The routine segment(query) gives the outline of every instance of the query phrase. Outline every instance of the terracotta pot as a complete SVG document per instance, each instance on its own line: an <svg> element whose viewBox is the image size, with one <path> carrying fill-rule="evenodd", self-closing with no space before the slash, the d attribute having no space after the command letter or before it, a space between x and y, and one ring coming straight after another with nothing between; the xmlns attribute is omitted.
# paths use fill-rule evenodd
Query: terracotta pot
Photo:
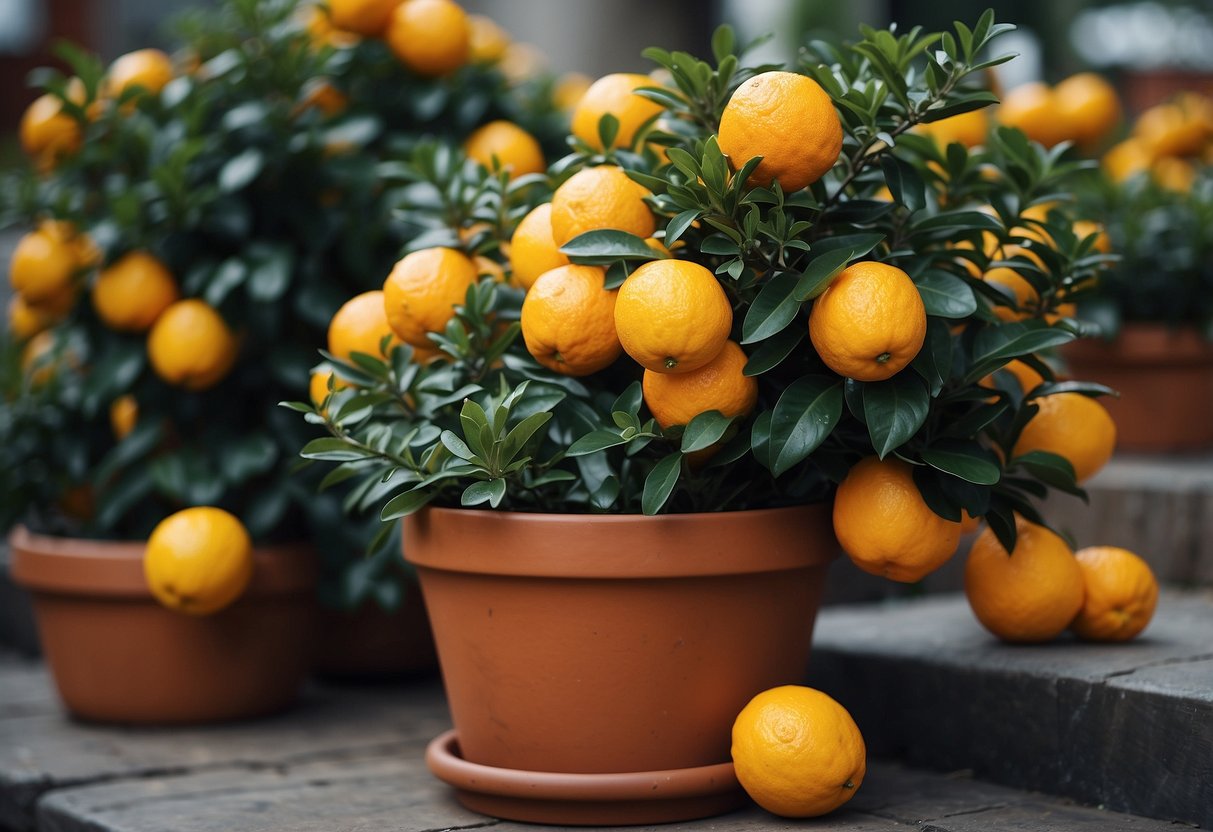
<svg viewBox="0 0 1213 832"><path fill-rule="evenodd" d="M1100 382L1118 391L1120 399L1101 398L1117 424L1117 449L1138 452L1176 452L1213 448L1213 346L1193 328L1172 330L1164 325L1128 324L1113 342L1087 338L1064 346L1062 355L1075 378Z"/></svg>
<svg viewBox="0 0 1213 832"><path fill-rule="evenodd" d="M11 536L13 579L31 591L43 649L63 703L72 714L86 720L148 724L199 723L258 716L289 706L310 667L316 572L311 552L302 547L256 548L254 578L244 596L230 607L212 616L196 617L173 612L159 605L146 587L142 570L143 543L86 540L40 536L18 527Z"/></svg>
<svg viewBox="0 0 1213 832"><path fill-rule="evenodd" d="M827 505L755 511L658 517L530 514L431 508L405 520L403 539L407 559L416 565L432 622L457 739L443 738L430 748L431 769L457 787L457 795L469 808L512 819L559 823L650 823L703 817L737 806L742 797L729 764L731 722L753 695L772 686L802 682L826 568L836 552ZM582 799L573 798L555 774L578 774ZM674 791L660 800L661 784Z"/></svg>
<svg viewBox="0 0 1213 832"><path fill-rule="evenodd" d="M353 611L336 610L327 608L322 610L314 669L317 674L340 681L378 681L428 675L437 670L437 657L426 609L419 588L413 582L406 593L406 600L398 610L389 613L372 601Z"/></svg>

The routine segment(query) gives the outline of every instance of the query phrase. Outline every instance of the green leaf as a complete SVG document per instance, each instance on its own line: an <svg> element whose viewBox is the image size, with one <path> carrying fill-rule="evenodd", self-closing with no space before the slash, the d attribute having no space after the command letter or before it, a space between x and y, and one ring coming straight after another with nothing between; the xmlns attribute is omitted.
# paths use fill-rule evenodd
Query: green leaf
<svg viewBox="0 0 1213 832"><path fill-rule="evenodd" d="M769 440L770 468L777 477L808 457L825 440L841 418L843 405L842 383L829 376L808 375L790 384L780 397L771 416Z"/></svg>
<svg viewBox="0 0 1213 832"><path fill-rule="evenodd" d="M795 294L802 277L792 272L782 272L775 275L767 280L747 312L742 328L742 344L748 344L763 340L780 332L794 319L800 310L801 301Z"/></svg>
<svg viewBox="0 0 1213 832"><path fill-rule="evenodd" d="M586 232L577 236L561 247L560 251L576 263L588 265L608 265L618 260L650 260L663 259L663 255L648 245L644 239L628 232L610 229L602 229Z"/></svg>
<svg viewBox="0 0 1213 832"><path fill-rule="evenodd" d="M975 442L943 439L936 442L921 454L922 460L935 469L952 475L971 483L990 486L998 483L1001 477L1000 466L990 458L990 454Z"/></svg>
<svg viewBox="0 0 1213 832"><path fill-rule="evenodd" d="M343 462L368 458L372 453L356 447L341 439L333 437L326 437L312 440L300 452L300 456L309 459L338 462Z"/></svg>
<svg viewBox="0 0 1213 832"><path fill-rule="evenodd" d="M999 232L1003 230L1002 224L998 218L979 211L965 210L942 212L922 219L912 225L912 232L917 233L931 231L949 231L954 232L961 231L984 230Z"/></svg>
<svg viewBox="0 0 1213 832"><path fill-rule="evenodd" d="M890 153L885 153L881 159L881 165L888 187L896 202L905 205L909 211L915 212L924 208L926 204L925 185L921 177L912 165Z"/></svg>
<svg viewBox="0 0 1213 832"><path fill-rule="evenodd" d="M795 350L808 333L807 327L794 322L777 334L764 340L748 359L743 372L747 376L756 376L775 368Z"/></svg>
<svg viewBox="0 0 1213 832"><path fill-rule="evenodd" d="M553 415L551 412L541 412L530 415L514 426L506 436L502 445L500 464L508 465L526 445L537 432L546 425Z"/></svg>
<svg viewBox="0 0 1213 832"><path fill-rule="evenodd" d="M444 430L440 437L441 444L456 457L480 465L484 465L484 460L472 451L466 442L450 430Z"/></svg>
<svg viewBox="0 0 1213 832"><path fill-rule="evenodd" d="M928 315L952 319L966 318L977 310L977 302L972 290L964 280L954 275L938 270L932 270L920 275L915 281Z"/></svg>
<svg viewBox="0 0 1213 832"><path fill-rule="evenodd" d="M1074 334L1062 328L1050 326L1042 321L1008 323L985 328L975 338L973 346L974 360L963 380L967 383L975 382L1014 359L1075 340Z"/></svg>
<svg viewBox="0 0 1213 832"><path fill-rule="evenodd" d="M874 449L881 459L913 437L925 421L929 411L930 396L920 377L913 373L902 372L885 381L865 383L862 394L864 417Z"/></svg>
<svg viewBox="0 0 1213 832"><path fill-rule="evenodd" d="M221 190L229 193L242 189L253 181L260 173L264 166L264 154L256 148L250 148L228 160L221 169L218 178L218 182Z"/></svg>
<svg viewBox="0 0 1213 832"><path fill-rule="evenodd" d="M1059 455L1046 451L1036 450L1014 457L1011 461L1011 466L1021 466L1033 476L1050 486L1067 493L1087 499L1087 494L1077 483L1075 471L1070 461Z"/></svg>
<svg viewBox="0 0 1213 832"><path fill-rule="evenodd" d="M938 396L951 374L953 361L952 338L948 323L938 318L928 318L926 338L922 347L911 363L912 368L922 376L927 382L932 396Z"/></svg>
<svg viewBox="0 0 1213 832"><path fill-rule="evenodd" d="M830 251L819 256L811 262L799 279L794 294L797 299L803 301L811 300L824 292L835 277L845 269L848 263L855 255L854 249L847 248Z"/></svg>
<svg viewBox="0 0 1213 832"><path fill-rule="evenodd" d="M434 496L431 492L424 490L412 490L398 495L390 500L381 510L380 519L386 522L395 520L414 513L429 503Z"/></svg>
<svg viewBox="0 0 1213 832"><path fill-rule="evenodd" d="M682 453L677 451L666 456L655 465L645 480L642 496L642 512L650 516L657 514L668 500L676 485L681 471Z"/></svg>
<svg viewBox="0 0 1213 832"><path fill-rule="evenodd" d="M608 476L604 481L601 486L590 494L590 502L593 507L603 511L609 510L615 502L620 492L620 482L615 476Z"/></svg>
<svg viewBox="0 0 1213 832"><path fill-rule="evenodd" d="M690 209L681 212L670 220L666 227L666 234L663 242L668 247L681 238L686 231L700 216L702 212L698 209Z"/></svg>
<svg viewBox="0 0 1213 832"><path fill-rule="evenodd" d="M506 494L507 486L506 482L502 477L485 481L479 481L471 484L464 490L461 496L461 505L466 507L478 505L488 502L492 508L497 508Z"/></svg>
<svg viewBox="0 0 1213 832"><path fill-rule="evenodd" d="M681 445L681 450L684 454L705 449L711 446L721 439L733 421L715 409L696 415L686 427L683 433Z"/></svg>
<svg viewBox="0 0 1213 832"><path fill-rule="evenodd" d="M579 457L594 453L612 447L624 444L628 441L622 438L618 431L609 429L599 429L583 436L572 443L565 454L570 457Z"/></svg>

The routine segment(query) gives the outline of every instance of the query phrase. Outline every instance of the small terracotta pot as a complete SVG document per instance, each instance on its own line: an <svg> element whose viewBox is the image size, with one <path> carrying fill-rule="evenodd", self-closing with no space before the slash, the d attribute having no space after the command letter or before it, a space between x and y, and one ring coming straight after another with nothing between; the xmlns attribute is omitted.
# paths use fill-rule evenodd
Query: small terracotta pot
<svg viewBox="0 0 1213 832"><path fill-rule="evenodd" d="M417 585L413 582L406 593L406 600L398 610L389 613L371 600L354 611L322 609L315 661L315 672L324 677L341 681L378 681L428 675L437 671L437 660L432 633L422 597Z"/></svg>
<svg viewBox="0 0 1213 832"><path fill-rule="evenodd" d="M740 709L759 691L804 679L813 624L828 565L837 551L827 505L778 509L660 517L534 514L430 508L405 521L403 539L407 559L416 565L431 618L456 736L431 749L431 767L469 808L512 819L557 823L652 823L708 816L738 805L742 796L729 767L731 726ZM557 788L566 812L544 796L554 773L589 775L583 804ZM649 799L634 789L654 778L684 783L671 801ZM500 777L470 776L450 763L456 747L461 761L500 772ZM642 801L624 814L603 811L603 793L617 809ZM494 791L467 787L492 778ZM697 780L688 798L686 779Z"/></svg>
<svg viewBox="0 0 1213 832"><path fill-rule="evenodd" d="M267 547L254 550L254 577L244 596L232 606L211 616L198 617L172 612L157 603L146 586L142 568L143 543L87 540L39 536L19 526L11 535L13 579L31 591L44 653L62 700L70 713L85 720L147 724L201 723L257 716L280 710L292 702L309 669L315 611L316 562L306 547Z"/></svg>
<svg viewBox="0 0 1213 832"><path fill-rule="evenodd" d="M1062 349L1062 355L1075 378L1097 381L1119 391L1120 399L1101 398L1117 425L1117 449L1145 453L1192 451L1213 447L1213 346L1193 328L1173 330L1164 325L1128 324L1113 342L1087 338L1067 345Z"/></svg>

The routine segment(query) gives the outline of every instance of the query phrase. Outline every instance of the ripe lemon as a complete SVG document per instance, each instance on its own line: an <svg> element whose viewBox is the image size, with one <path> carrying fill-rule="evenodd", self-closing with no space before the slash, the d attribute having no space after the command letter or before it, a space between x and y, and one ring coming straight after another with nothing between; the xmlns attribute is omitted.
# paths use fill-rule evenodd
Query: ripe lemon
<svg viewBox="0 0 1213 832"><path fill-rule="evenodd" d="M559 110L567 112L573 110L584 96L592 84L591 79L582 73L570 72L562 75L557 81L553 90L552 97L553 103Z"/></svg>
<svg viewBox="0 0 1213 832"><path fill-rule="evenodd" d="M380 346L384 337L393 336L388 348L388 353L399 342L394 336L387 319L384 292L377 290L361 293L345 303L331 319L327 335L328 351L339 359L350 361L352 353L357 352L376 357L384 357Z"/></svg>
<svg viewBox="0 0 1213 832"><path fill-rule="evenodd" d="M556 189L551 204L551 224L555 243L561 247L582 233L602 229L622 230L643 238L651 237L656 228L654 218L643 198L652 196L650 191L629 178L621 168L614 166L602 166L584 169L575 174Z"/></svg>
<svg viewBox="0 0 1213 832"><path fill-rule="evenodd" d="M837 490L833 510L833 527L840 545L857 566L867 572L901 582L916 582L932 572L953 556L959 544L962 523L948 520L935 513L925 502L913 480L912 466L903 461L892 457L882 460L873 455L862 460L851 469Z"/></svg>
<svg viewBox="0 0 1213 832"><path fill-rule="evenodd" d="M908 365L920 351L926 335L926 310L917 288L905 272L894 266L872 261L854 263L841 272L814 302L809 319L810 341L828 367L840 375L860 381L880 381L891 377Z"/></svg>
<svg viewBox="0 0 1213 832"><path fill-rule="evenodd" d="M125 394L113 400L109 410L110 423L115 438L119 441L123 440L134 428L138 422L139 408L136 398L129 394Z"/></svg>
<svg viewBox="0 0 1213 832"><path fill-rule="evenodd" d="M451 0L403 0L392 13L385 37L392 50L403 64L418 74L429 77L446 75L466 64L470 53L470 36L467 15L459 5Z"/></svg>
<svg viewBox="0 0 1213 832"><path fill-rule="evenodd" d="M569 263L568 257L561 253L553 235L551 217L551 203L544 203L531 210L518 225L510 241L509 255L513 282L524 289L529 289L541 274Z"/></svg>
<svg viewBox="0 0 1213 832"><path fill-rule="evenodd" d="M214 308L199 299L185 299L172 304L159 317L148 335L148 352L153 369L166 382L194 391L204 390L215 385L227 375L236 359L238 348L237 339L224 320Z"/></svg>
<svg viewBox="0 0 1213 832"><path fill-rule="evenodd" d="M489 64L495 63L503 57L511 41L510 36L493 20L483 15L468 15L469 37L469 56L472 63Z"/></svg>
<svg viewBox="0 0 1213 832"><path fill-rule="evenodd" d="M569 265L546 272L531 287L527 293L521 311L521 331L527 350L541 364L564 375L583 376L605 369L618 358L622 350L615 328L614 312L618 293L604 288L605 273L601 267Z"/></svg>
<svg viewBox="0 0 1213 832"><path fill-rule="evenodd" d="M476 282L478 269L466 255L453 249L436 247L413 252L397 262L384 284L383 293L388 323L399 339L416 347L433 348L433 342L428 339L428 333L440 333L455 313L454 308L464 303L468 288Z"/></svg>
<svg viewBox="0 0 1213 832"><path fill-rule="evenodd" d="M996 113L998 120L1004 125L1019 128L1030 139L1050 148L1074 134L1074 128L1062 118L1052 89L1046 84L1034 82L1016 87L1006 95Z"/></svg>
<svg viewBox="0 0 1213 832"><path fill-rule="evenodd" d="M942 149L953 143L959 143L968 148L976 147L984 144L989 131L989 117L987 109L979 109L953 116L933 122L921 124L915 128L915 132L930 136Z"/></svg>
<svg viewBox="0 0 1213 832"><path fill-rule="evenodd" d="M10 283L14 291L20 293L29 304L36 305L73 292L73 280L80 266L76 251L70 243L44 225L38 229L24 235L18 242L12 257L10 271Z"/></svg>
<svg viewBox="0 0 1213 832"><path fill-rule="evenodd" d="M1096 546L1080 550L1074 555L1083 575L1085 594L1083 607L1070 626L1080 638L1095 641L1128 641L1142 632L1150 622L1158 602L1159 586L1151 568L1141 557L1123 548L1108 546Z"/></svg>
<svg viewBox="0 0 1213 832"><path fill-rule="evenodd" d="M172 61L162 50L148 48L131 52L119 57L111 64L106 77L105 88L108 96L116 98L129 89L139 87L151 94L157 94L174 76Z"/></svg>
<svg viewBox="0 0 1213 832"><path fill-rule="evenodd" d="M166 309L180 298L175 278L158 259L146 251L135 251L127 254L110 266L101 271L92 289L92 301L97 314L106 325L115 330L125 332L139 332L148 330Z"/></svg>
<svg viewBox="0 0 1213 832"><path fill-rule="evenodd" d="M511 179L527 174L541 173L547 168L540 143L529 133L514 123L504 120L497 120L484 125L473 132L464 143L464 150L467 156L490 171L500 169L509 172Z"/></svg>
<svg viewBox="0 0 1213 832"><path fill-rule="evenodd" d="M638 131L663 110L661 105L634 92L638 88L655 86L655 82L645 74L615 73L601 77L586 89L574 107L571 119L571 133L596 150L604 150L599 133L599 121L605 114L613 115L619 122L619 128L611 147L631 148Z"/></svg>
<svg viewBox="0 0 1213 832"><path fill-rule="evenodd" d="M756 378L745 376L743 372L748 358L740 346L732 341L727 341L717 357L697 370L676 374L645 371L642 384L645 403L661 427L666 428L675 425L687 425L696 415L713 410L721 412L725 417L733 418L749 414L757 404L758 387Z"/></svg>
<svg viewBox="0 0 1213 832"><path fill-rule="evenodd" d="M41 167L48 169L61 158L76 153L83 145L83 134L81 126L75 117L63 111L61 99L51 94L44 94L31 103L22 116L19 127L20 142L25 153L39 161Z"/></svg>
<svg viewBox="0 0 1213 832"><path fill-rule="evenodd" d="M1030 523L1017 515L1016 524L1018 536L1014 551L1008 555L990 528L983 532L973 544L965 569L965 593L973 612L984 627L1003 640L1014 642L1040 642L1052 639L1068 627L1083 606L1084 588L1082 571L1065 541L1049 529Z"/></svg>
<svg viewBox="0 0 1213 832"><path fill-rule="evenodd" d="M332 25L339 29L369 37L382 35L386 29L392 14L402 0L328 0L329 15Z"/></svg>
<svg viewBox="0 0 1213 832"><path fill-rule="evenodd" d="M193 507L174 513L159 523L149 537L143 559L144 574L148 587L159 602L169 609L192 615L210 615L228 606L242 595L251 581L254 565L251 540L242 523L227 511L211 507Z"/></svg>
<svg viewBox="0 0 1213 832"><path fill-rule="evenodd" d="M1096 400L1078 393L1058 393L1033 400L1040 409L1025 426L1013 449L1013 457L1037 450L1052 452L1069 460L1074 468L1077 480L1080 484L1099 472L1112 456L1116 440L1116 426L1107 410Z"/></svg>
<svg viewBox="0 0 1213 832"><path fill-rule="evenodd" d="M615 311L615 324L623 349L635 360L648 370L660 373L687 373L705 366L720 354L730 335L733 317L732 307L718 280L707 268L688 261L667 259L647 262L635 270L621 285Z"/></svg>
<svg viewBox="0 0 1213 832"><path fill-rule="evenodd" d="M774 71L759 74L746 81L733 93L722 114L719 133L719 146L737 169L755 156L764 157L749 180L751 185L766 186L777 180L785 192L800 190L821 178L837 162L842 146L842 126L830 96L813 79L791 72Z"/></svg>
<svg viewBox="0 0 1213 832"><path fill-rule="evenodd" d="M1053 90L1054 99L1061 122L1070 127L1071 133L1066 137L1085 147L1089 148L1099 144L1116 129L1123 115L1115 89L1100 75L1088 72L1073 75L1059 83Z"/></svg>
<svg viewBox="0 0 1213 832"><path fill-rule="evenodd" d="M738 780L753 800L764 809L782 817L815 817L832 811L851 799L862 784L866 771L866 747L859 729L846 709L826 694L807 687L788 685L771 689L757 695L742 710L733 724L731 753Z"/></svg>

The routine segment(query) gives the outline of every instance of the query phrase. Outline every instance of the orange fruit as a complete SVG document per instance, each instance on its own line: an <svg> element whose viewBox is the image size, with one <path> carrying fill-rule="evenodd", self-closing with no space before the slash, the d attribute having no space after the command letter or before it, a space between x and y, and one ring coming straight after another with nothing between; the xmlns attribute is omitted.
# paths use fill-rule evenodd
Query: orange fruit
<svg viewBox="0 0 1213 832"><path fill-rule="evenodd" d="M389 325L385 308L385 295L383 291L375 290L362 293L347 301L334 315L330 322L327 334L328 351L341 360L350 361L352 353L357 352L380 358L386 357L381 350L382 339L392 335L387 352L399 343Z"/></svg>
<svg viewBox="0 0 1213 832"><path fill-rule="evenodd" d="M538 278L527 293L521 311L521 331L527 350L542 365L565 375L582 376L604 369L618 358L622 350L615 328L614 316L617 292L604 289L605 269L590 266L568 265L547 272Z"/></svg>
<svg viewBox="0 0 1213 832"><path fill-rule="evenodd" d="M139 407L135 397L129 394L125 394L113 400L109 410L110 424L115 437L119 441L123 440L134 428L138 422Z"/></svg>
<svg viewBox="0 0 1213 832"><path fill-rule="evenodd" d="M102 321L112 329L123 332L140 332L148 330L163 311L180 298L175 278L158 259L146 251L133 251L100 272L92 290L93 305Z"/></svg>
<svg viewBox="0 0 1213 832"><path fill-rule="evenodd" d="M748 415L757 403L758 387L756 378L745 376L743 371L748 359L741 347L733 341L727 341L715 359L696 370L680 374L662 373L645 370L642 384L645 403L661 427L666 428L675 425L686 425L697 415L714 409L729 419Z"/></svg>
<svg viewBox="0 0 1213 832"><path fill-rule="evenodd" d="M215 385L229 373L238 353L238 341L224 320L214 308L199 299L179 300L170 306L158 317L148 336L148 352L153 369L166 382L194 391L204 390Z"/></svg>
<svg viewBox="0 0 1213 832"><path fill-rule="evenodd" d="M490 277L495 281L501 283L506 281L505 272L503 266L491 258L481 255L477 255L472 258L479 277L486 276Z"/></svg>
<svg viewBox="0 0 1213 832"><path fill-rule="evenodd" d="M464 143L464 151L468 157L491 171L499 169L509 172L511 179L521 175L545 172L546 164L541 146L533 136L513 122L498 120L484 125L474 131Z"/></svg>
<svg viewBox="0 0 1213 832"><path fill-rule="evenodd" d="M1016 516L1017 542L1012 553L1008 554L990 528L983 532L973 544L966 564L964 580L966 597L976 617L985 628L1003 640L1014 642L1041 642L1054 638L1070 625L1083 606L1084 586L1082 571L1065 541L1049 529L1031 523Z"/></svg>
<svg viewBox="0 0 1213 832"><path fill-rule="evenodd" d="M1114 131L1120 122L1122 115L1120 103L1115 89L1100 75L1090 72L1084 72L1070 76L1058 84L1053 90L1054 100L1060 120L1070 128L1070 134L1066 137L1087 148L1098 145Z"/></svg>
<svg viewBox="0 0 1213 832"><path fill-rule="evenodd" d="M599 133L599 121L606 114L612 115L619 121L619 128L611 147L632 148L637 132L664 109L660 104L635 93L638 88L656 86L654 80L645 75L628 73L615 73L601 77L586 89L574 107L571 118L571 133L597 151L604 150Z"/></svg>
<svg viewBox="0 0 1213 832"><path fill-rule="evenodd" d="M859 729L846 709L825 693L802 686L787 685L768 690L755 696L741 711L733 724L731 754L738 781L757 804L768 811L783 817L815 817L832 811L850 800L862 784L866 771L866 747Z"/></svg>
<svg viewBox="0 0 1213 832"><path fill-rule="evenodd" d="M138 87L151 94L157 94L175 75L170 57L161 50L148 48L135 51L122 55L111 64L105 79L105 90L107 95L114 98L120 97L125 91Z"/></svg>
<svg viewBox="0 0 1213 832"><path fill-rule="evenodd" d="M31 306L51 302L65 294L72 295L74 278L80 267L77 250L45 223L40 228L24 235L18 242L13 252L10 269L10 283L14 291L20 293Z"/></svg>
<svg viewBox="0 0 1213 832"><path fill-rule="evenodd" d="M615 311L616 330L624 350L646 369L660 373L687 373L705 366L719 355L730 335L733 316L731 304L715 275L703 266L684 260L663 259L644 263L627 278L620 288Z"/></svg>
<svg viewBox="0 0 1213 832"><path fill-rule="evenodd" d="M983 518L979 516L975 517L969 514L967 510L962 509L962 517L960 522L961 526L961 534L966 535L971 534L979 529Z"/></svg>
<svg viewBox="0 0 1213 832"><path fill-rule="evenodd" d="M561 247L582 233L602 229L622 230L643 238L651 237L656 227L654 218L643 198L652 196L650 191L629 178L621 168L612 165L581 169L556 189L551 204L551 224L555 243Z"/></svg>
<svg viewBox="0 0 1213 832"><path fill-rule="evenodd" d="M552 95L553 104L561 111L570 111L575 108L592 84L591 78L581 73L571 72L560 76L554 87ZM597 132L595 126L595 138Z"/></svg>
<svg viewBox="0 0 1213 832"><path fill-rule="evenodd" d="M29 379L31 386L40 387L53 379L62 364L72 366L76 363L70 351L58 356L54 354L58 345L58 340L52 330L45 330L32 336L21 351L20 364L22 371Z"/></svg>
<svg viewBox="0 0 1213 832"><path fill-rule="evenodd" d="M1070 137L1074 131L1072 126L1061 117L1053 90L1044 83L1034 82L1016 87L1005 96L997 111L996 117L1001 124L1019 129L1031 139L1047 147L1051 147Z"/></svg>
<svg viewBox="0 0 1213 832"><path fill-rule="evenodd" d="M329 15L332 25L339 29L369 37L382 35L387 28L390 18L401 0L328 0Z"/></svg>
<svg viewBox="0 0 1213 832"><path fill-rule="evenodd" d="M1112 249L1111 242L1103 225L1094 221L1084 220L1079 220L1073 223L1072 229L1075 236L1082 240L1092 235L1097 235L1094 244L1094 250L1105 254L1110 253Z"/></svg>
<svg viewBox="0 0 1213 832"><path fill-rule="evenodd" d="M1039 295L1031 283L1012 267L1000 266L991 269L984 273L983 278L987 283L995 284L1008 290L1017 308L995 304L992 310L999 319L1005 321L1020 321L1032 317L1039 302Z"/></svg>
<svg viewBox="0 0 1213 832"><path fill-rule="evenodd" d="M814 302L809 319L809 331L812 344L827 365L840 375L862 381L877 381L890 378L910 363L921 349L926 333L926 310L917 288L905 272L894 266L872 261L863 261L851 265L840 273Z"/></svg>
<svg viewBox="0 0 1213 832"><path fill-rule="evenodd" d="M892 457L883 460L871 455L853 466L837 489L833 510L833 527L839 543L854 563L864 571L900 582L916 582L932 572L952 557L960 543L961 523L948 520L938 515L927 505L914 482L912 465Z"/></svg>
<svg viewBox="0 0 1213 832"><path fill-rule="evenodd" d="M507 47L498 64L498 68L511 84L521 84L537 76L544 71L546 59L543 53L537 47L524 43L511 42Z"/></svg>
<svg viewBox="0 0 1213 832"><path fill-rule="evenodd" d="M399 60L413 72L428 77L447 75L467 63L470 51L470 36L468 18L461 6L451 0L404 0L392 12L385 36L388 44Z"/></svg>
<svg viewBox="0 0 1213 832"><path fill-rule="evenodd" d="M1115 145L1106 152L1102 160L1102 166L1110 178L1115 182L1123 182L1132 177L1149 169L1153 161L1153 155L1143 142L1134 138L1129 138Z"/></svg>
<svg viewBox="0 0 1213 832"><path fill-rule="evenodd" d="M1085 596L1082 608L1070 627L1081 638L1094 641L1128 641L1142 632L1150 622L1157 604L1159 592L1158 582L1149 566L1141 557L1125 549L1111 546L1094 546L1080 550L1074 555L1083 575Z"/></svg>
<svg viewBox="0 0 1213 832"><path fill-rule="evenodd" d="M939 147L944 148L953 143L959 143L968 148L984 145L989 131L989 120L988 109L979 109L932 122L918 125L915 131L933 138Z"/></svg>
<svg viewBox="0 0 1213 832"><path fill-rule="evenodd" d="M317 5L310 5L301 10L300 19L305 30L310 37L313 47L318 48L324 47L347 48L357 44L361 38L355 33L338 28L331 17L328 9ZM342 6L341 0L329 2L328 7ZM353 7L354 3L346 2L345 7L347 11Z"/></svg>
<svg viewBox="0 0 1213 832"><path fill-rule="evenodd" d="M483 15L468 15L469 47L469 56L472 63L489 64L499 61L504 55L510 44L510 36L495 21Z"/></svg>
<svg viewBox="0 0 1213 832"><path fill-rule="evenodd" d="M529 289L540 275L550 270L569 264L569 258L561 253L553 235L551 217L551 203L544 203L531 210L518 225L510 241L509 257L511 265L513 282L524 289Z"/></svg>
<svg viewBox="0 0 1213 832"><path fill-rule="evenodd" d="M330 393L329 385L332 378L332 388L333 392L351 385L339 378L335 378L331 369L317 369L310 374L309 387L309 398L317 408L321 408Z"/></svg>
<svg viewBox="0 0 1213 832"><path fill-rule="evenodd" d="M1190 107L1185 107L1179 100L1152 106L1140 115L1133 129L1133 136L1139 139L1155 158L1163 156L1185 156L1198 154L1202 150L1210 135L1209 125Z"/></svg>
<svg viewBox="0 0 1213 832"><path fill-rule="evenodd" d="M348 97L327 80L316 78L308 82L304 87L303 94L295 108L294 113L301 113L313 108L317 109L323 115L330 118L345 112L348 107L349 101Z"/></svg>
<svg viewBox="0 0 1213 832"><path fill-rule="evenodd" d="M10 299L7 309L9 337L18 341L24 341L43 331L56 322L55 317L38 307L32 306L19 294L14 294Z"/></svg>
<svg viewBox="0 0 1213 832"><path fill-rule="evenodd" d="M399 339L416 347L433 348L433 342L427 337L428 333L441 333L455 313L455 306L464 304L468 288L477 282L477 267L470 258L455 249L435 247L413 252L397 262L384 284L383 295L388 323Z"/></svg>
<svg viewBox="0 0 1213 832"><path fill-rule="evenodd" d="M1197 176L1196 168L1188 160L1167 156L1155 160L1151 168L1151 173L1155 182L1165 189L1179 193L1190 193Z"/></svg>
<svg viewBox="0 0 1213 832"><path fill-rule="evenodd" d="M774 71L761 73L747 80L733 93L722 114L718 138L720 147L737 170L755 156L764 157L748 181L751 186L767 186L777 180L785 192L797 191L815 182L831 169L840 155L843 137L841 123L830 96L813 80L796 73Z"/></svg>
<svg viewBox="0 0 1213 832"><path fill-rule="evenodd" d="M1058 393L1033 400L1040 409L1024 427L1013 449L1013 457L1037 450L1051 452L1069 460L1074 468L1077 480L1080 484L1095 475L1111 458L1116 443L1116 426L1106 409L1096 400L1078 393Z"/></svg>
<svg viewBox="0 0 1213 832"><path fill-rule="evenodd" d="M193 615L213 614L235 602L246 589L253 575L254 563L251 540L243 524L229 512L213 507L191 507L169 516L158 524L149 537L143 558L143 566L146 583L157 600L169 609Z"/></svg>
<svg viewBox="0 0 1213 832"><path fill-rule="evenodd" d="M63 111L61 99L49 93L41 96L31 103L22 116L19 127L20 142L25 153L38 161L41 168L49 170L60 158L76 153L83 145L83 134L81 126L75 117Z"/></svg>

